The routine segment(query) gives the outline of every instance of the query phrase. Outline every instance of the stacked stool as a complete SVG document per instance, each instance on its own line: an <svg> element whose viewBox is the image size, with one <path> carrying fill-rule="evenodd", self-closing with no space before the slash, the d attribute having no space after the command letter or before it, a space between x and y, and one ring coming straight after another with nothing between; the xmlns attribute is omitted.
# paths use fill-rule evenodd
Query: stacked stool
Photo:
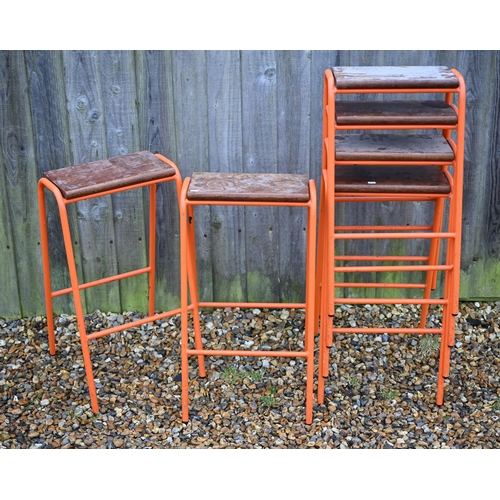
<svg viewBox="0 0 500 500"><path fill-rule="evenodd" d="M441 335L441 342L436 401L442 405L444 394L444 379L449 373L449 356L454 337L455 317L458 313L465 119L465 86L463 78L456 70L443 67L398 67L337 67L326 70L324 79L323 150L318 251L316 319L320 321L320 340L318 402L324 402L324 384L329 372L329 353L334 333L378 334L383 333L405 333ZM337 203L433 202L434 215L432 224L403 224L399 219L388 225L338 225L335 220ZM389 327L338 327L336 315L336 304L421 304L421 323L413 328ZM337 241L371 240L430 240L428 255L343 255L338 251ZM355 297L336 297L348 288L403 289L423 290L418 298ZM384 273L424 273L425 282L349 281L345 276L375 274L380 277ZM430 305L442 305L442 325L437 328L426 328L426 319ZM442 298L431 298L431 291L436 288L437 272L443 273L444 290ZM448 226L445 232L442 228L446 204L448 208ZM441 245L445 248L444 262L440 262ZM390 94L396 94L394 99L388 98ZM376 93L381 99L372 99ZM335 280L343 274L344 280Z"/></svg>
<svg viewBox="0 0 500 500"><path fill-rule="evenodd" d="M180 198L181 230L181 315L182 321L181 344L182 396L182 420L186 423L189 419L189 356L197 356L199 361L199 375L205 377L204 356L300 357L306 359L306 423L312 423L312 409L314 366L314 297L316 245L316 196L315 183L304 175L292 174L258 174L206 173L193 173L192 178L187 177L184 181ZM305 303L286 304L282 303L201 302L198 298L196 275L196 246L194 229L195 217L195 207L199 205L270 206L302 207L308 210L306 262L306 280ZM201 308L235 307L305 308L304 348L300 350L264 350L242 349L236 350L206 349L202 347L198 310ZM189 313L191 309L195 335L195 347L190 346L188 331ZM193 283L189 290L191 303L188 303L188 280Z"/></svg>
<svg viewBox="0 0 500 500"><path fill-rule="evenodd" d="M160 154L155 155L147 151L140 152L45 172L38 184L38 196L45 298L50 352L53 356L56 352L52 299L65 294L72 294L74 303L92 409L97 414L99 410L88 341L180 313L180 309L154 314L155 293L156 225L156 190L158 184L171 181L176 183L177 196L179 197L182 185L181 176L175 164ZM149 265L143 268L81 284L77 271L67 211L67 205L88 199L145 187L149 187ZM139 320L87 334L81 296L81 290L145 273L149 276L148 316ZM46 189L52 192L57 202L69 272L71 286L65 289L53 291L51 285L49 249L45 193Z"/></svg>

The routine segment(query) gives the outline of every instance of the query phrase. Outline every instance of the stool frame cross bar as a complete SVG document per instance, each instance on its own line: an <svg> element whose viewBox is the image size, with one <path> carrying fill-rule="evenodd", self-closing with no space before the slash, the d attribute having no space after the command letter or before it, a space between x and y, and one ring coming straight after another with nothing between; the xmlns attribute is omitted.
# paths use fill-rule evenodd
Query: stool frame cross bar
<svg viewBox="0 0 500 500"><path fill-rule="evenodd" d="M328 376L328 348L332 345L334 333L394 333L439 334L441 338L436 404L442 404L444 396L444 378L449 375L450 348L454 342L455 317L458 313L465 125L465 82L458 70L438 67L421 67L423 78L406 67L392 71L386 67L327 68L324 79L323 134L322 174L321 179L316 293L320 298L316 303L316 318L320 331L318 402L324 402L324 378ZM434 217L431 225L340 226L335 224L335 207L337 202L378 202L408 202L429 201L434 203ZM413 328L334 327L336 304L368 304L421 304L420 326ZM336 255L334 250L336 241L358 239L430 239L428 256ZM335 281L336 273L401 272L426 272L425 283L380 283ZM424 298L402 299L338 298L334 290L350 287L369 288L422 289ZM339 116L337 96L341 94L400 94L435 93L444 97L443 101L401 102L390 104L373 101L347 101ZM371 169L375 175L383 171L408 174L408 179L400 187L396 181L376 186L376 182L352 184L351 189L346 168L353 171L357 168ZM432 146L422 154L412 152L416 135L390 135L398 131L441 129L441 136L423 136L422 140L432 141ZM371 138L376 141L392 140L399 146L388 152L374 153L359 140ZM440 328L425 328L429 305L440 305L444 309ZM336 131L361 130L361 135L348 135L340 138L358 145L358 150L351 153L338 139ZM444 274L444 292L442 299L431 299L431 291L436 288L438 271ZM432 184L422 173L424 168L435 173L441 187ZM443 239L446 243L445 264L439 264L440 245ZM448 204L448 228L442 229L446 200ZM388 74L395 80L384 83L377 73ZM376 130L390 131L386 135L370 136ZM354 261L366 262L371 265L350 265ZM414 141L405 152L404 141ZM423 112L421 107L415 112L419 105L429 107ZM397 114L406 108L407 114ZM400 264L390 266L392 260ZM379 144L381 151L388 149Z"/></svg>
<svg viewBox="0 0 500 500"><path fill-rule="evenodd" d="M176 185L176 193L179 198L182 185L181 177L177 166L170 160L160 154L153 155L147 151L115 158L116 164L126 167L129 157L137 165L137 161L154 162L160 160L169 168L163 173L155 173L152 179L144 180L139 168L138 176L120 179L118 173L114 170L115 177L110 183L93 186L91 181L87 185L80 174L78 184L84 194L73 196L63 195L64 189L60 186L64 183L59 181L65 173L78 173L80 165L47 172L38 182L38 198L45 301L50 355L56 355L56 347L53 308L53 299L61 295L72 294L80 339L92 410L95 414L99 412L99 408L89 347L89 341L180 313L180 308L155 314L156 230L156 191L158 184L173 181ZM149 188L149 262L147 267L83 283L80 282L76 264L67 209L67 205L89 199L139 188ZM146 273L148 274L148 315L140 319L91 333L87 333L81 295L82 290ZM45 191L51 192L57 202L71 287L52 291L46 204ZM82 164L91 172L94 163ZM114 165L108 165L112 170Z"/></svg>
<svg viewBox="0 0 500 500"><path fill-rule="evenodd" d="M189 356L197 356L200 363L199 373L202 378L206 375L203 360L205 356L278 357L291 357L304 358L307 364L306 373L306 424L312 423L313 414L314 344L314 292L316 245L316 209L317 200L314 180L309 180L307 184L307 201L283 201L278 198L258 200L235 188L220 196L212 196L210 192L202 199L190 199L189 189L192 179L188 177L184 181L180 198L181 210L181 345L182 395L182 420L186 423L189 419ZM194 208L199 205L281 207L302 207L307 209L308 215L306 253L306 287L304 303L234 302L198 302L197 276L193 270L192 282L194 286L188 288L188 273L196 268L196 248L194 226ZM214 308L227 307L294 308L305 308L304 350L236 350L204 349L197 339L200 331L198 312L199 307ZM189 347L188 322L188 312L191 310L194 324L196 345L194 349ZM193 180L197 175L206 175L220 185L225 181L224 174L210 173L194 173ZM225 174L234 177L246 176L253 181L259 179L259 174ZM266 176L279 176L288 174L262 174ZM192 302L188 303L188 290Z"/></svg>

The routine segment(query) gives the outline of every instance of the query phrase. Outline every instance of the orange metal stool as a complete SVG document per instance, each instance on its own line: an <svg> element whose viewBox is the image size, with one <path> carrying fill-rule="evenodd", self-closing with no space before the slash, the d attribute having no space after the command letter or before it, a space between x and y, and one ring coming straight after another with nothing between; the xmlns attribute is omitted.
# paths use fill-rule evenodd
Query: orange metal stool
<svg viewBox="0 0 500 500"><path fill-rule="evenodd" d="M301 357L306 359L306 423L312 423L312 410L314 363L314 297L316 230L316 194L315 183L304 175L290 174L243 174L221 173L194 173L192 177L184 180L180 199L181 227L181 309L182 327L181 350L182 386L182 418L185 423L189 418L189 389L188 356L197 355L200 363L200 376L206 376L203 361L205 355L216 356ZM280 303L199 302L195 273L191 276L194 286L190 287L191 304L188 304L188 275L191 269L196 270L196 249L194 231L194 208L199 205L276 206L299 207L307 208L308 215L306 259L306 280L305 303L284 304ZM217 308L224 307L305 308L304 350L273 351L248 349L234 350L203 349L199 337L200 329L198 311L199 307ZM188 332L188 311L192 309L195 334L195 348L190 348Z"/></svg>
<svg viewBox="0 0 500 500"><path fill-rule="evenodd" d="M315 320L319 320L320 342L318 401L324 402L324 378L328 376L329 352L334 333L356 333L361 334L394 333L435 334L441 336L441 343L436 402L442 404L444 396L444 378L449 375L450 348L454 341L455 316L458 314L465 121L465 86L463 78L456 70L443 67L376 67L339 67L326 70L324 79L323 150L316 292L318 297ZM367 226L360 225L339 226L336 222L336 204L342 202L430 202L434 204L434 219L431 225L400 224ZM419 326L414 328L384 327L339 327L335 325L335 304L420 304L422 313ZM339 255L335 244L340 241L361 240L390 240L421 239L430 241L428 256ZM376 273L379 277L385 272L424 272L426 283L357 282L337 281L337 275ZM384 298L336 297L336 291L356 288L424 290L420 298ZM443 309L441 327L426 328L426 319L430 305L441 305ZM431 298L431 292L436 286L438 272L444 275L443 298ZM445 243L445 263L440 263L440 241ZM445 232L442 228L446 205L448 209L448 226ZM340 97L349 94L362 94L360 101ZM379 94L382 100L373 100L373 94ZM433 94L423 98L416 94ZM387 94L398 94L393 100ZM435 128L441 133L428 133Z"/></svg>
<svg viewBox="0 0 500 500"><path fill-rule="evenodd" d="M180 313L181 308L154 315L155 291L156 204L156 188L159 183L175 181L177 194L179 198L182 185L182 180L176 165L161 155L154 155L147 150L114 158L97 161L45 172L38 184L38 195L45 297L50 354L55 355L56 349L52 301L54 297L72 293L75 309L92 409L94 413L100 412L98 403L88 343L91 340ZM75 261L66 205L88 199L149 186L149 263L147 267L85 283L80 284ZM122 325L87 334L80 294L81 290L145 273L149 274L148 316ZM60 217L71 286L63 290L52 291L50 271L45 189L51 191L57 202Z"/></svg>

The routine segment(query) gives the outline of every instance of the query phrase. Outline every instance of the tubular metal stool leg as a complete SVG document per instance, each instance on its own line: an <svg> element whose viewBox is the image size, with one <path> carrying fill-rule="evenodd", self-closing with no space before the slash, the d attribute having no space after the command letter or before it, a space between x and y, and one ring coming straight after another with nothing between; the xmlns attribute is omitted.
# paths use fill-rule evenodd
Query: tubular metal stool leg
<svg viewBox="0 0 500 500"><path fill-rule="evenodd" d="M73 298L92 410L98 414L99 407L90 354L89 341L180 313L180 309L154 314L155 296L156 226L156 190L159 183L175 181L177 196L179 200L182 183L180 173L173 162L161 155L154 155L148 151L141 152L45 172L38 184L38 196L45 299L50 353L54 355L56 351L53 311L53 298L70 293ZM80 282L75 261L72 239L66 206L77 202L133 189L149 187L150 202L149 215L149 263L147 267L84 283ZM88 333L86 327L81 295L82 290L138 275L148 273L148 315L141 319L110 328ZM52 291L45 192L47 189L56 199L59 213L70 280L70 288ZM189 282L194 278L189 269ZM198 331L195 336L200 339Z"/></svg>
<svg viewBox="0 0 500 500"><path fill-rule="evenodd" d="M189 356L197 356L200 361L205 356L298 357L306 360L306 423L312 423L313 398L315 313L314 304L315 297L316 217L316 194L314 181L308 181L306 176L289 174L254 174L194 173L192 178L185 178L180 198L181 258L181 320L182 420L186 423L189 419ZM191 294L191 305L188 299L188 271L196 268L196 248L194 236L194 210L197 205L272 206L302 207L308 209L307 245L306 250L306 282L305 303L286 304L282 303L198 302L198 293ZM195 348L190 348L188 327L190 309L195 330L199 332L198 308L216 308L219 307L305 308L304 348L300 350L283 350L207 349L195 337ZM196 282L191 288L196 290Z"/></svg>

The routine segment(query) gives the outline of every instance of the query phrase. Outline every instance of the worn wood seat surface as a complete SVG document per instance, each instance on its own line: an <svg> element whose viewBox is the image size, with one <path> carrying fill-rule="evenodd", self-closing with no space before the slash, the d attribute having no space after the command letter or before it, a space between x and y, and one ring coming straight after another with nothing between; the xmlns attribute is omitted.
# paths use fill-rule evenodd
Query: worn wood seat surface
<svg viewBox="0 0 500 500"><path fill-rule="evenodd" d="M423 134L387 134L364 133L360 134L336 135L336 160L343 161L445 161L453 162L454 158L454 152L446 139L439 135Z"/></svg>
<svg viewBox="0 0 500 500"><path fill-rule="evenodd" d="M307 202L309 198L308 175L296 174L262 173L229 173L195 172L192 176L186 196L188 200L197 201L244 201L293 202Z"/></svg>
<svg viewBox="0 0 500 500"><path fill-rule="evenodd" d="M412 167L390 166L340 166L335 169L335 192L374 193L402 193L425 194L448 194L451 189L448 179L438 166L416 166Z"/></svg>
<svg viewBox="0 0 500 500"><path fill-rule="evenodd" d="M392 101L337 101L335 108L337 125L457 125L457 115L454 109L443 100L394 100Z"/></svg>
<svg viewBox="0 0 500 500"><path fill-rule="evenodd" d="M458 88L459 84L459 80L449 68L444 66L350 66L346 67L333 67L332 70L337 88L342 89L371 89L430 88Z"/></svg>
<svg viewBox="0 0 500 500"><path fill-rule="evenodd" d="M86 163L45 172L44 175L59 188L64 198L71 199L100 193L108 190L130 186L140 183L171 177L175 175L175 169L147 150L117 157Z"/></svg>

